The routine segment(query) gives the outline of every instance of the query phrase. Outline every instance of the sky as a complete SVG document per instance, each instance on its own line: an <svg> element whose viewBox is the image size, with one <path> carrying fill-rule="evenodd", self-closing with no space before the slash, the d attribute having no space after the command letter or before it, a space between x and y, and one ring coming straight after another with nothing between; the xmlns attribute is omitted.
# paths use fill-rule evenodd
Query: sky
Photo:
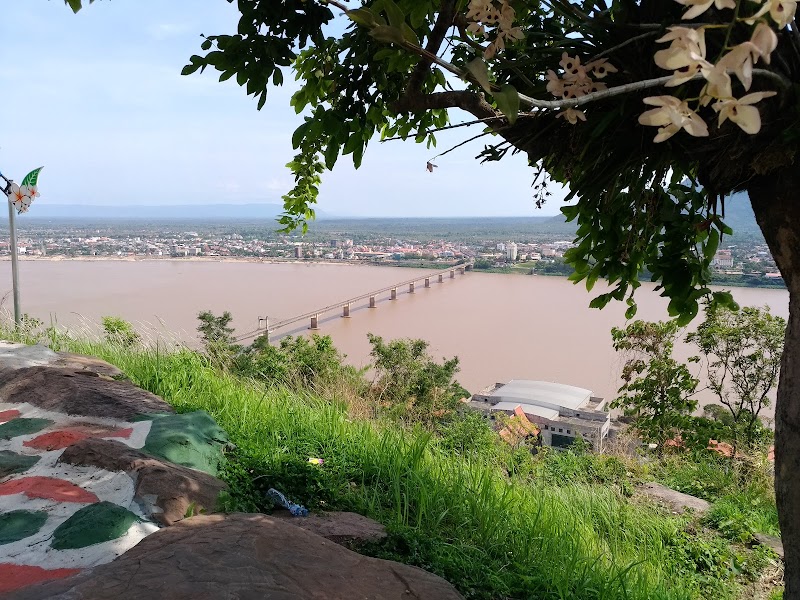
<svg viewBox="0 0 800 600"><path fill-rule="evenodd" d="M235 5L223 0L99 0L76 15L59 0L2 0L0 82L3 100L0 112L0 172L19 182L30 169L43 165L38 202L52 204L146 205L279 203L294 181L285 165L292 157L291 134L303 120L288 104L295 85L291 74L285 72L287 87L270 89L266 106L259 112L253 99L233 79L220 83L215 71L184 77L179 74L191 55L200 52L201 35L234 33L239 15ZM436 154L478 133L479 129L463 128L438 134L438 148L430 150L411 141L371 142L360 170L355 170L349 157L340 158L333 172L324 173L318 208L331 215L365 217L543 216L557 214L564 194L553 185L554 196L541 211L534 206L531 187L533 173L521 153L484 166L474 159L485 143L485 137L436 160L438 168L430 174L424 166ZM453 123L470 119L465 113L452 112Z"/></svg>

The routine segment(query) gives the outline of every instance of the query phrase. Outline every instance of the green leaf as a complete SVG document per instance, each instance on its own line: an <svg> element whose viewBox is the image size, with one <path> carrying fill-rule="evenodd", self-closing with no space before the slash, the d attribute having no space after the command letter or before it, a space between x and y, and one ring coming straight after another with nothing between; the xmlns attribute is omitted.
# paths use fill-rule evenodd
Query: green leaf
<svg viewBox="0 0 800 600"><path fill-rule="evenodd" d="M418 46L420 45L419 39L413 29L407 24L403 23L401 26L401 30L404 38L407 42L413 45Z"/></svg>
<svg viewBox="0 0 800 600"><path fill-rule="evenodd" d="M405 16L403 12L393 0L383 0L384 8L389 20L389 24L393 27L400 29L405 22Z"/></svg>
<svg viewBox="0 0 800 600"><path fill-rule="evenodd" d="M40 167L35 169L26 175L23 179L20 185L25 186L33 186L37 185L38 181L38 177L40 172L44 167Z"/></svg>
<svg viewBox="0 0 800 600"><path fill-rule="evenodd" d="M377 24L374 16L370 10L366 8L360 8L358 9L350 10L345 13L347 17L357 24L366 27L371 28Z"/></svg>
<svg viewBox="0 0 800 600"><path fill-rule="evenodd" d="M499 92L493 92L494 99L499 109L513 126L516 121L519 113L520 101L518 92L514 86L507 84L501 84Z"/></svg>
<svg viewBox="0 0 800 600"><path fill-rule="evenodd" d="M487 92L491 93L491 83L490 83L488 67L485 61L481 58L476 58L467 64L466 67L467 71L471 74L476 82Z"/></svg>
<svg viewBox="0 0 800 600"><path fill-rule="evenodd" d="M74 13L76 13L80 11L82 7L82 3L81 0L65 0L65 4L66 4L72 9ZM90 0L90 4L92 1L94 0Z"/></svg>
<svg viewBox="0 0 800 600"><path fill-rule="evenodd" d="M400 45L405 41L405 37L400 29L389 26L381 26L379 25L374 27L370 30L369 35L378 41L386 43L394 43Z"/></svg>
<svg viewBox="0 0 800 600"><path fill-rule="evenodd" d="M711 228L708 233L708 240L703 250L705 259L710 262L714 257L717 251L720 241L720 237L719 233L715 228Z"/></svg>

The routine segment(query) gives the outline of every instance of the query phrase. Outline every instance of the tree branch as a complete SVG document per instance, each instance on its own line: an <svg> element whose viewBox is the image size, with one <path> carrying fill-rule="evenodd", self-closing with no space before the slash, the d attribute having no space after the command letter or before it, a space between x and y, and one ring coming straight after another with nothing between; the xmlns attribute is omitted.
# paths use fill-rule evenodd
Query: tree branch
<svg viewBox="0 0 800 600"><path fill-rule="evenodd" d="M425 49L430 55L437 55L437 54L446 35L453 22L456 12L456 0L441 0L440 10L437 19L426 44ZM411 94L419 93L427 71L434 62L427 55L416 65L407 83L406 92Z"/></svg>
<svg viewBox="0 0 800 600"><path fill-rule="evenodd" d="M629 83L588 94L577 98L548 101L535 99L519 93L521 104L530 108L551 109L573 108L599 100L646 89L662 86L673 78L673 74L662 77ZM782 88L787 89L792 85L790 81L778 73L763 69L753 69L751 73L773 80ZM702 74L698 73L691 80L702 79Z"/></svg>
<svg viewBox="0 0 800 600"><path fill-rule="evenodd" d="M485 99L482 94L466 90L459 91L448 91L422 95L420 94L406 95L391 106L392 110L397 113L405 113L448 108L459 108L480 119L496 118L498 114Z"/></svg>

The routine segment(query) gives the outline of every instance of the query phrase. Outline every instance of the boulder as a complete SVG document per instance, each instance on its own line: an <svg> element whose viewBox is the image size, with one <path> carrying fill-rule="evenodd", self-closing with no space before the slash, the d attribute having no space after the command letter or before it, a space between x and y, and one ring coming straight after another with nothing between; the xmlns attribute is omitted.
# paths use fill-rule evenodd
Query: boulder
<svg viewBox="0 0 800 600"><path fill-rule="evenodd" d="M759 533L753 534L756 542L761 545L769 548L777 554L780 559L784 559L784 550L781 538L780 537Z"/></svg>
<svg viewBox="0 0 800 600"><path fill-rule="evenodd" d="M58 358L58 354L43 345L29 345L0 341L0 372L7 370L13 370L35 366L42 366L50 364Z"/></svg>
<svg viewBox="0 0 800 600"><path fill-rule="evenodd" d="M338 544L347 545L381 541L387 537L385 527L376 521L356 513L348 512L336 512L316 513L303 517L295 517L285 510L277 510L272 516L325 538Z"/></svg>
<svg viewBox="0 0 800 600"><path fill-rule="evenodd" d="M231 514L193 517L149 536L117 560L70 578L25 588L6 596L14 600L153 600L167 598L174 600L215 600L222 598L241 600L296 600L301 599L340 600L455 600L462 597L448 582L418 568L360 555L321 537L278 519L264 515Z"/></svg>
<svg viewBox="0 0 800 600"><path fill-rule="evenodd" d="M645 495L665 505L677 514L683 514L687 509L692 510L699 515L706 513L711 507L710 503L705 500L683 493L677 491L657 483L653 482L644 485L640 487L640 491Z"/></svg>
<svg viewBox="0 0 800 600"><path fill-rule="evenodd" d="M119 441L94 438L88 438L69 446L60 457L60 462L78 466L94 467L110 471L123 471L129 474L135 482L134 499L148 517L164 525L171 525L185 518L187 514L216 511L219 494L226 486L222 481L204 472L170 463L129 447Z"/></svg>
<svg viewBox="0 0 800 600"><path fill-rule="evenodd" d="M127 382L101 378L91 371L39 366L0 371L0 402L16 404L28 403L43 409L74 415L109 418L123 420L132 420L141 414L174 413L172 407L160 398Z"/></svg>
<svg viewBox="0 0 800 600"><path fill-rule="evenodd" d="M99 359L71 353L59 352L50 366L76 371L83 371L101 376L112 378L123 378L125 374L119 369L111 364Z"/></svg>

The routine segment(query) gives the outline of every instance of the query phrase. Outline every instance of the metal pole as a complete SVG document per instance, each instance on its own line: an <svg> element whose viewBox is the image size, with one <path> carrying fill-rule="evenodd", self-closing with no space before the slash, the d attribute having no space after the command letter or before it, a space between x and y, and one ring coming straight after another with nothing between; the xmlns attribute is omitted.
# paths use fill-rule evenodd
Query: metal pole
<svg viewBox="0 0 800 600"><path fill-rule="evenodd" d="M11 202L8 202L11 253L13 297L14 307L14 319L17 329L20 325L21 319L21 311L19 293L18 270L18 249L16 233L15 217L14 208Z"/></svg>

